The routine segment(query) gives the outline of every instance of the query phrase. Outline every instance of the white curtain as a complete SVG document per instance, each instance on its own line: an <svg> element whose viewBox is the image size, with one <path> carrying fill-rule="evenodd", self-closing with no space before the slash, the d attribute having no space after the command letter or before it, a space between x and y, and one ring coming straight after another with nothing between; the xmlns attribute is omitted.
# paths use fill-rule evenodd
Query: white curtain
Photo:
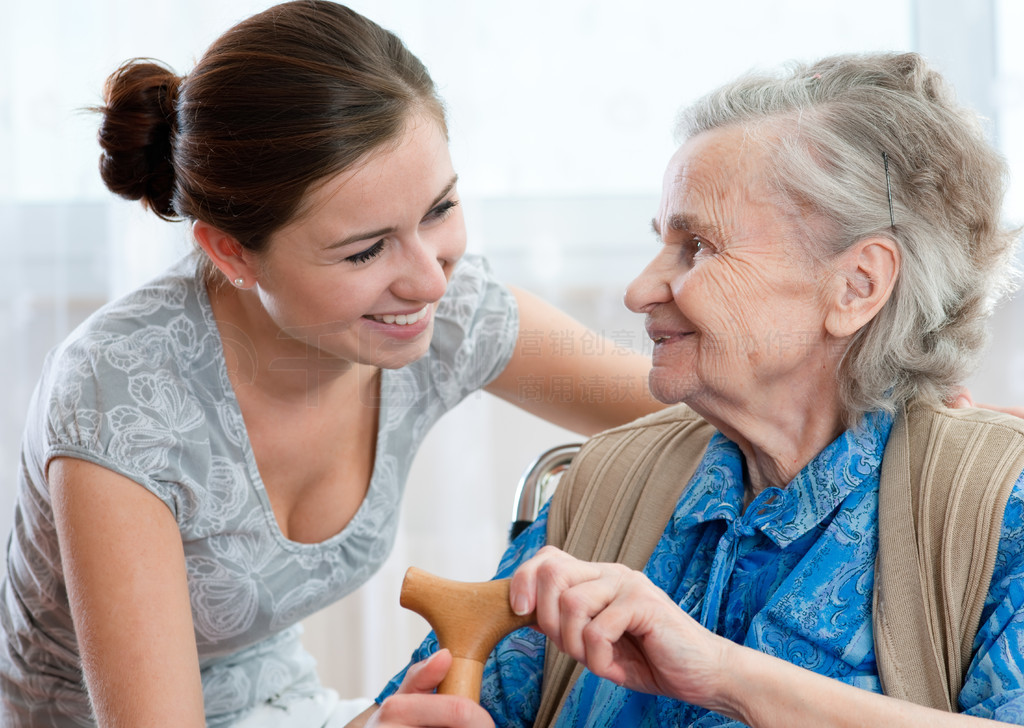
<svg viewBox="0 0 1024 728"><path fill-rule="evenodd" d="M945 32L1000 50L990 73L963 81L1005 121L993 130L1019 170L1024 168L1024 142L1011 131L1021 125L1021 55L1010 32L1024 21L1015 1L866 0L856 3L645 0L627 4L613 0L521 0L513 4L467 0L358 0L351 5L399 34L428 65L450 107L452 147L469 225L471 250L487 253L501 276L550 298L593 327L620 341L643 347L640 322L620 306L623 286L655 249L648 223L656 208L663 167L673 149L671 131L676 110L693 97L748 68L841 52L935 47L934 60L956 74L968 63L927 42ZM25 403L44 353L96 306L153 275L188 248L184 226L163 223L104 191L96 171L95 117L81 109L97 103L104 77L129 56L154 56L186 73L207 44L231 23L270 4L253 0L180 0L175 3L139 3L132 0L60 0L54 3L0 0L0 333L7 345L0 368L8 392L0 421L0 523L8 524ZM433 431L414 465L395 551L381 572L360 592L307 622L308 643L320 661L323 679L346 696L373 695L406 660L426 629L423 620L398 608L398 589L406 566L416 565L452 579L480 580L488 578L503 548L517 476L536 453L574 437L480 394L460 406ZM1024 405L1024 343L1001 312L999 348L972 386L981 397ZM1019 220L1024 211L1017 186L1009 208Z"/></svg>

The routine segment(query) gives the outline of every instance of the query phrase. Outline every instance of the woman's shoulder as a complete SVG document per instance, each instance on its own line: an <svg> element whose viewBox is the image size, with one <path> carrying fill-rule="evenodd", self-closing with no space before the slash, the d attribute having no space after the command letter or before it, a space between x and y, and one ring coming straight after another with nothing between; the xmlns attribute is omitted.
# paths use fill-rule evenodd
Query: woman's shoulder
<svg viewBox="0 0 1024 728"><path fill-rule="evenodd" d="M445 294L438 304L436 318L443 327L453 325L462 330L467 330L484 317L498 316L503 319L513 318L516 311L516 303L511 291L497 280L487 260L480 255L466 254L457 263Z"/></svg>
<svg viewBox="0 0 1024 728"><path fill-rule="evenodd" d="M446 292L437 307L429 355L407 367L410 375L417 373L431 382L448 406L452 406L469 393L486 385L502 371L513 354L519 331L518 307L511 291L496 279L485 259L475 255L466 255L457 264Z"/></svg>
<svg viewBox="0 0 1024 728"><path fill-rule="evenodd" d="M144 419L147 427L155 430L163 419L167 429L180 432L185 425L195 426L199 407L196 401L197 392L214 397L219 390L217 362L219 339L211 329L196 288L196 280L184 261L163 275L97 310L48 355L42 371L37 397L52 443L97 448L99 443L116 436L119 427L140 426Z"/></svg>
<svg viewBox="0 0 1024 728"><path fill-rule="evenodd" d="M163 274L97 309L51 351L48 363L51 369L71 375L78 370L95 371L97 367L126 372L135 371L144 367L157 368L168 361L193 354L202 337L202 332L209 328L203 302L205 298L198 289L194 259L190 256L179 262Z"/></svg>
<svg viewBox="0 0 1024 728"><path fill-rule="evenodd" d="M200 302L198 264L194 255L188 255L159 275L104 304L95 311L68 337L68 341L73 341L78 337L95 332L105 331L114 334L128 332L140 326L173 318L188 309L193 315L199 312L196 305Z"/></svg>
<svg viewBox="0 0 1024 728"><path fill-rule="evenodd" d="M943 422L948 424L961 423L966 427L979 430L1004 431L1009 436L1016 439L1012 433L1018 433L1024 438L1024 419L1007 413L979 407L950 408L942 404L916 400L907 405L907 414L909 421L926 421L930 423Z"/></svg>

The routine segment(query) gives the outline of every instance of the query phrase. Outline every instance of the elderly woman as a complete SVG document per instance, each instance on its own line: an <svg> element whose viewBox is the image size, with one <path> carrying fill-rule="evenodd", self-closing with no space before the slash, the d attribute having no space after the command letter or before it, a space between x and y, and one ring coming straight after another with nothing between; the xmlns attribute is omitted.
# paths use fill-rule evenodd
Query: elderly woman
<svg viewBox="0 0 1024 728"><path fill-rule="evenodd" d="M777 77L746 77L705 97L683 116L682 145L669 163L654 228L662 248L626 293L628 307L645 315L654 347L650 384L660 400L686 403L593 438L582 451L552 503L506 553L500 574L512 574L511 604L519 614L535 609L540 631L520 630L502 641L486 667L480 709L464 699L429 694L451 662L444 650L390 685L372 723L431 725L681 726L968 725L982 718L1024 723L1024 422L989 412L943 408L981 353L990 302L1004 289L1015 236L998 224L1005 169L972 120L917 55L836 56ZM436 648L429 637L418 658Z"/></svg>

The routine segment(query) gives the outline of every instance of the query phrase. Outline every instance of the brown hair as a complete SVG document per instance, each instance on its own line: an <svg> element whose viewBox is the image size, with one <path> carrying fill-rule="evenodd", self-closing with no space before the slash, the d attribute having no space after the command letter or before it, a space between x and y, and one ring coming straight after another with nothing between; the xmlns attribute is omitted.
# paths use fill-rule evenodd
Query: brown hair
<svg viewBox="0 0 1024 728"><path fill-rule="evenodd" d="M295 217L304 195L311 185L341 172L381 146L397 141L413 111L427 111L445 128L444 109L426 69L395 35L342 5L322 0L298 0L273 7L236 25L216 40L187 77L180 77L164 65L148 59L131 59L107 79L99 138L102 149L100 172L109 190L143 204L164 219L200 219L235 237L244 247L257 252L264 248L270 235Z"/></svg>

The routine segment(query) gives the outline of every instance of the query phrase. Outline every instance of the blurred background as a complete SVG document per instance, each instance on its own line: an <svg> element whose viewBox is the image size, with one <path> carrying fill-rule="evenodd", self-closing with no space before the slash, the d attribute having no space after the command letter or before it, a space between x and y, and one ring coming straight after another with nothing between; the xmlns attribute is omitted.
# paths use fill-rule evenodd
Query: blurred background
<svg viewBox="0 0 1024 728"><path fill-rule="evenodd" d="M1009 159L1015 177L1005 211L1009 222L1024 223L1024 53L1019 40L1024 24L1023 0L777 0L773 1L609 0L355 0L349 5L397 33L427 65L448 104L452 150L469 230L469 250L488 255L501 278L545 296L616 341L644 350L642 322L622 307L622 291L657 248L648 223L656 210L663 167L674 149L672 131L679 107L745 70L840 52L917 49L952 79L961 98L985 116L988 133ZM141 3L134 0L0 1L0 374L5 392L0 409L0 532L8 529L26 404L45 353L98 306L158 273L190 249L186 225L165 223L105 191L97 172L96 117L83 109L99 103L104 78L128 57L154 56L186 74L211 40L235 22L272 4L264 0L177 0L173 3ZM484 395L474 395L440 422L417 457L407 491L398 542L386 566L359 592L306 622L307 641L320 663L323 680L346 697L376 694L426 632L425 621L397 606L401 576L411 564L453 579L488 579L503 548L519 474L542 449L578 438ZM969 385L978 400L1024 406L1024 318L1019 297L998 308L990 354Z"/></svg>

